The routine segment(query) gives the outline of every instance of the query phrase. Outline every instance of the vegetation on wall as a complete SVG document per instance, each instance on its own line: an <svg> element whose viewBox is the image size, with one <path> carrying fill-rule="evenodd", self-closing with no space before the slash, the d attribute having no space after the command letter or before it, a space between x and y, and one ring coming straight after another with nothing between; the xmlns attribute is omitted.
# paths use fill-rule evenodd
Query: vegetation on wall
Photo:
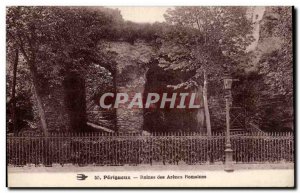
<svg viewBox="0 0 300 193"><path fill-rule="evenodd" d="M293 71L292 48L292 8L267 7L261 23L260 37L256 51L248 52L247 48L253 40L252 33L252 21L247 16L247 9L243 7L178 7L168 10L165 15L166 23L140 24L124 20L119 10L100 7L19 7L8 7L6 19L7 43L7 132L18 132L24 129L31 130L38 129L47 135L49 131L47 102L52 96L52 90L57 87L62 88L66 76L72 72L79 74L84 79L85 89L82 93L82 97L87 95L87 101L82 100L82 106L89 110L102 93L108 91L115 92L117 67L116 58L117 53L107 49L107 42L127 42L134 46L141 40L152 46L155 53L150 61L157 61L146 65L150 72L163 72L157 75L157 80L169 75L174 77L163 82L163 89L175 91L201 88L205 114L205 126L208 131L221 129L224 125L224 108L223 83L221 79L225 71L230 73L240 80L233 89L234 101L243 102L247 118L246 128L252 124L265 131L276 131L291 130L293 121ZM278 42L278 47L273 49L266 47L274 41ZM146 83L148 91L152 89L150 77ZM158 116L156 120L163 120L160 112L153 117ZM114 114L108 119L116 119ZM171 122L167 120L163 124L167 125ZM77 126L72 120L70 125Z"/></svg>

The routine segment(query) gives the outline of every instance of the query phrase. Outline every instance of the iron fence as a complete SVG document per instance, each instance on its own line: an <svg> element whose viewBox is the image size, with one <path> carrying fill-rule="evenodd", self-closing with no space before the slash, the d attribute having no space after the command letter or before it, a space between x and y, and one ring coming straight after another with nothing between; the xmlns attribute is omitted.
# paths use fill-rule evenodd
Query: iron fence
<svg viewBox="0 0 300 193"><path fill-rule="evenodd" d="M17 136L7 136L7 161L8 165L19 166L30 164L51 166L53 164L78 164L79 166L92 165L104 166L105 165L117 165L160 164L190 164L188 165L199 164L214 163L219 162L221 163L225 161L225 135L222 133L213 133L212 136L208 136L204 133L155 133L147 135L142 135L135 133L128 133L124 134L120 133L52 133L47 136L40 136L29 134L21 134ZM234 152L233 158L236 163L244 163L289 162L294 162L294 141L292 133L233 133L231 137L231 141Z"/></svg>

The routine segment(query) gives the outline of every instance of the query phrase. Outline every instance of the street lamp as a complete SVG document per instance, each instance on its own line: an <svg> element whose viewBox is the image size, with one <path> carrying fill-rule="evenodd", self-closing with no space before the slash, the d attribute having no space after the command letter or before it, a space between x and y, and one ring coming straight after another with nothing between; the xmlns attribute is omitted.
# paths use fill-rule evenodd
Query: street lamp
<svg viewBox="0 0 300 193"><path fill-rule="evenodd" d="M231 146L230 135L230 108L232 104L232 96L231 91L233 80L229 73L226 73L223 80L224 82L225 95L226 107L226 130L225 155L225 171L230 172L234 170L233 167L233 151Z"/></svg>

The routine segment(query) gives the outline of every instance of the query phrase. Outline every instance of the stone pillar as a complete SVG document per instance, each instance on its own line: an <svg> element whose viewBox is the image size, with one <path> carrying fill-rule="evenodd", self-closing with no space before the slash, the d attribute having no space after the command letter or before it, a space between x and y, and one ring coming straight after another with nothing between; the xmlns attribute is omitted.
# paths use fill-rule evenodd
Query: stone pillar
<svg viewBox="0 0 300 193"><path fill-rule="evenodd" d="M127 93L129 96L129 102L135 94L140 92L143 97L143 95L145 84L145 76L147 69L146 65L150 60L153 53L153 48L144 42L138 41L133 45L129 43L125 42L113 42L109 43L108 50L116 53L117 70L116 75L116 93ZM120 105L118 109L116 109L117 122L117 126L118 132L139 132L142 130L144 117L143 116L143 109L135 107L128 109L128 103L124 105Z"/></svg>

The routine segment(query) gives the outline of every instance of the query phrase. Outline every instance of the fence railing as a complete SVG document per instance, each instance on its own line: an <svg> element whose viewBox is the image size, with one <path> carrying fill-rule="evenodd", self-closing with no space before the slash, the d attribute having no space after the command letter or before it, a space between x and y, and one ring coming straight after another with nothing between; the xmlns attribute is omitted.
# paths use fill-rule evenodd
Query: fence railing
<svg viewBox="0 0 300 193"><path fill-rule="evenodd" d="M220 163L224 162L225 156L225 135L222 133L215 133L209 137L203 133L154 133L150 135L142 135L134 133L129 134L97 133L53 133L48 136L25 135L13 136L7 136L7 160L9 165L18 166L22 166L28 164L43 165L50 166L56 163L63 165L70 163L82 166L91 164L100 166L105 165L111 165L166 164L192 164ZM236 163L243 163L290 162L294 162L294 138L292 133L233 133L231 137L232 148L234 152L233 158Z"/></svg>

